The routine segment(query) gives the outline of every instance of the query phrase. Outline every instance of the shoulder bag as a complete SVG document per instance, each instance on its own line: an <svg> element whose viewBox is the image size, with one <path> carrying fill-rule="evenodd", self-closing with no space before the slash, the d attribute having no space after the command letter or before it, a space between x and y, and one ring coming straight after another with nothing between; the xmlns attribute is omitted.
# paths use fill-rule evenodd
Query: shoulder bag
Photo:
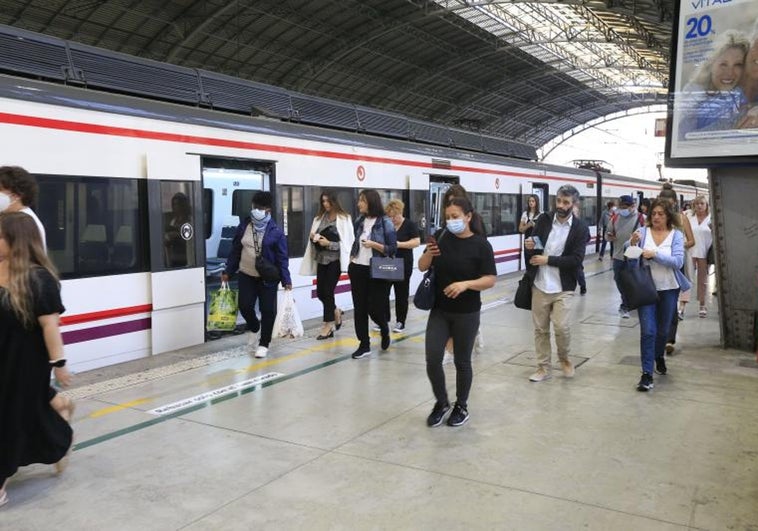
<svg viewBox="0 0 758 531"><path fill-rule="evenodd" d="M649 266L641 259L631 261L625 260L625 266L619 273L619 287L627 302L627 309L632 310L644 306L656 303L658 299L657 289L653 280L651 271Z"/></svg>
<svg viewBox="0 0 758 531"><path fill-rule="evenodd" d="M531 310L532 306L532 291L533 281L531 277L528 273L525 273L521 280L519 280L518 286L514 298L514 306L521 309L527 310Z"/></svg>
<svg viewBox="0 0 758 531"><path fill-rule="evenodd" d="M402 257L388 256L372 256L370 259L370 278L377 280L381 280L393 282L403 281L405 274L404 260ZM381 221L385 237L384 239L386 245L386 231L383 217Z"/></svg>
<svg viewBox="0 0 758 531"><path fill-rule="evenodd" d="M254 233L253 235L253 241L256 253L255 267L261 279L270 282L279 282L281 277L280 276L279 268L274 264L263 256L261 247ZM264 238L261 235L261 240Z"/></svg>
<svg viewBox="0 0 758 531"><path fill-rule="evenodd" d="M435 276L434 267L432 265L425 273L421 281L418 286L414 296L413 302L416 307L421 310L430 310L434 307L436 286L435 283ZM439 234L437 238L437 243L441 241L447 230L445 227Z"/></svg>

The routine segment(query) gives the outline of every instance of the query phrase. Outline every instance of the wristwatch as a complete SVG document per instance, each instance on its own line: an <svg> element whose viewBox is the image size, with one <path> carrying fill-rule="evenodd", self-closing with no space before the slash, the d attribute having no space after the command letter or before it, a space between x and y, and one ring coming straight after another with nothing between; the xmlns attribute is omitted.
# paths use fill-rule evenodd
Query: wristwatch
<svg viewBox="0 0 758 531"><path fill-rule="evenodd" d="M49 360L50 367L59 368L65 367L67 361L66 358L59 358L55 360Z"/></svg>

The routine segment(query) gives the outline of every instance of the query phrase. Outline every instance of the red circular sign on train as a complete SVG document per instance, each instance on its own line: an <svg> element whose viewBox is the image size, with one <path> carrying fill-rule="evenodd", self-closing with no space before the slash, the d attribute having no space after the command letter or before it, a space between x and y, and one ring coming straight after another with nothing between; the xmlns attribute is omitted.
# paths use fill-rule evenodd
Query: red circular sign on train
<svg viewBox="0 0 758 531"><path fill-rule="evenodd" d="M362 165L358 165L356 172L356 175L359 181L363 181L366 177L366 173L365 169Z"/></svg>

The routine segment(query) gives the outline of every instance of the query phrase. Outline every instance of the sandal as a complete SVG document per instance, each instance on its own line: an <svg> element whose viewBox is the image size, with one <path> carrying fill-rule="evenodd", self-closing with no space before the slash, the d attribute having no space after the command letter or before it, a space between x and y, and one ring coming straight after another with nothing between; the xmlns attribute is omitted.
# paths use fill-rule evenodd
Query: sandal
<svg viewBox="0 0 758 531"><path fill-rule="evenodd" d="M707 317L707 312L706 307L702 306L701 306L698 314L700 318L704 318Z"/></svg>

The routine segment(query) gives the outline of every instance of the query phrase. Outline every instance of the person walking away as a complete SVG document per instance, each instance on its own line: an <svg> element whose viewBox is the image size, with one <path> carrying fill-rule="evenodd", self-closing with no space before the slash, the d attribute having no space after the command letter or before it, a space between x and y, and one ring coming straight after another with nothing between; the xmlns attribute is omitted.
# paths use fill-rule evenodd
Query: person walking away
<svg viewBox="0 0 758 531"><path fill-rule="evenodd" d="M563 184L556 192L554 213L540 217L531 237L526 239L524 244L527 261L527 272L533 281L532 296L532 312L538 370L528 378L532 382L542 382L552 377L550 326L552 322L556 338L557 353L561 364L564 376L570 378L574 376L574 367L569 359L572 301L577 284L578 270L583 261L589 234L588 226L584 221L573 215L573 206L579 202L579 194L575 187ZM535 242L536 237L544 244L544 249L539 249Z"/></svg>
<svg viewBox="0 0 758 531"><path fill-rule="evenodd" d="M690 283L680 271L684 261L684 236L681 230L676 230L678 219L670 200L658 198L653 201L650 208L650 218L646 225L633 233L630 239L624 246L639 245L643 250L642 258L647 260L658 295L658 299L655 303L638 308L640 327L640 346L642 375L637 386L637 391L646 392L654 388L653 370L662 375L668 374L664 353L670 325L675 314L680 289L689 289Z"/></svg>
<svg viewBox="0 0 758 531"><path fill-rule="evenodd" d="M265 358L268 354L277 307L277 286L280 281L285 290L291 290L292 286L288 263L288 251L286 237L271 216L273 197L269 191L259 191L253 196L250 215L245 217L237 228L232 244L232 248L221 276L222 282L228 282L231 276L238 272L239 300L239 310L246 322L249 348L256 358ZM258 301L261 315L260 320L254 310Z"/></svg>
<svg viewBox="0 0 758 531"><path fill-rule="evenodd" d="M599 260L602 261L604 257L607 244L609 243L605 236L608 229L611 217L615 211L616 207L614 201L607 201L606 208L601 215L599 230L601 234L601 244L599 252ZM610 255L613 256L613 243L610 241Z"/></svg>
<svg viewBox="0 0 758 531"><path fill-rule="evenodd" d="M698 195L693 202L693 209L688 216L694 234L695 244L691 249L694 265L696 272L697 296L700 305L698 314L701 319L707 317L707 309L705 303L705 299L707 291L707 280L708 272L707 253L713 242L711 229L710 227L711 219L708 202L704 195Z"/></svg>
<svg viewBox="0 0 758 531"><path fill-rule="evenodd" d="M1 212L0 217L0 507L8 502L7 481L20 467L35 463L55 464L58 474L64 471L72 441L73 432L68 422L51 406L49 394L51 371L62 387L70 386L71 376L67 369L59 326L59 315L65 311L60 296L60 287L54 267L45 254L38 228L31 217L22 212Z"/></svg>
<svg viewBox="0 0 758 531"><path fill-rule="evenodd" d="M427 421L428 426L433 427L441 425L450 408L442 363L446 342L449 337L453 338L456 373L456 403L447 421L449 426L460 426L469 419L468 400L473 378L471 356L480 322L481 304L481 292L494 286L497 274L492 247L485 237L474 233L470 228L474 210L467 198L451 198L445 210L447 232L444 237L430 241L419 260L419 271L426 271L431 267L435 267L435 302L428 319L425 340L427 373L436 401Z"/></svg>
<svg viewBox="0 0 758 531"><path fill-rule="evenodd" d="M621 195L618 201L619 205L617 211L611 218L606 236L607 240L613 243L621 243L616 245L612 254L612 263L614 279L621 298L621 302L619 306L619 315L626 319L630 318L630 313L627 302L620 286L620 273L627 265L625 260L623 243L629 239L634 231L645 224L644 215L636 211L634 199L629 195Z"/></svg>
<svg viewBox="0 0 758 531"><path fill-rule="evenodd" d="M404 258L404 280L390 283L395 292L395 324L393 332L404 332L409 306L409 289L413 268L413 249L420 246L420 239L418 227L414 222L403 216L405 205L400 199L392 199L385 207L385 212L392 222L397 236L397 257ZM390 316L389 298L386 312L388 321Z"/></svg>
<svg viewBox="0 0 758 531"><path fill-rule="evenodd" d="M339 330L342 324L343 311L335 306L335 291L341 272L347 272L354 236L351 216L343 209L334 191L326 190L320 196L320 204L318 214L313 220L301 265L300 274L304 276L316 275L317 295L323 306L323 323L316 340L323 340L333 337L336 330Z"/></svg>
<svg viewBox="0 0 758 531"><path fill-rule="evenodd" d="M396 232L391 220L385 215L379 193L372 189L366 189L360 192L358 202L359 217L355 220L354 231L354 239L348 271L354 308L354 318L356 335L361 344L352 355L353 360L369 356L371 352L368 322L369 317L380 326L381 340L381 350L386 351L391 343L387 312L389 301L390 283L384 280L371 278L370 269L371 257L394 256L397 248Z"/></svg>

